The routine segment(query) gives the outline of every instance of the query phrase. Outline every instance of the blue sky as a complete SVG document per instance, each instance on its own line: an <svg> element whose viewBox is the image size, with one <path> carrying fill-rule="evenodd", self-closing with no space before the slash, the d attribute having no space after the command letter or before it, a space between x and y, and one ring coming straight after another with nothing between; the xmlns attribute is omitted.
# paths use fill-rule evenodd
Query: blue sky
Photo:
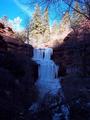
<svg viewBox="0 0 90 120"><path fill-rule="evenodd" d="M25 26L25 24L27 16L31 17L32 13L33 13L33 9L32 8L28 8L28 7L20 3L20 0L0 0L0 17L4 16L8 16L9 19L13 20L15 18L20 17L20 18L22 22L21 21L21 26ZM54 19L58 19L59 20L60 19L60 15L58 14L57 16L56 13L55 8L52 12L52 10L48 13L50 13L49 17L50 15L50 23L51 25ZM65 4L62 3L62 9L65 9L66 5L65 7ZM22 0L25 1L27 0Z"/></svg>
<svg viewBox="0 0 90 120"><path fill-rule="evenodd" d="M26 17L26 13L15 3L15 0L0 0L0 17L7 16L8 16L9 19L13 19L19 16L22 20L22 25L24 25L24 21L25 23L24 18Z"/></svg>

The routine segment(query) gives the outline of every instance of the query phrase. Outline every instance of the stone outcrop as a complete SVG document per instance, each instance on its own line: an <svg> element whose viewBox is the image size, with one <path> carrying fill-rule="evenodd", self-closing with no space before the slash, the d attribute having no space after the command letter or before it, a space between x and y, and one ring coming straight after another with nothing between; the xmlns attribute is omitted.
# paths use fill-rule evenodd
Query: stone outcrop
<svg viewBox="0 0 90 120"><path fill-rule="evenodd" d="M57 64L60 65L59 76L62 76L62 81L63 90L65 94L66 98L66 102L69 104L71 112L71 120L81 120L79 119L86 120L86 119L89 120L90 118L90 114L89 116L90 110L90 21L86 20L87 21L82 22L80 28L79 27L76 31L72 32L65 38L63 43L58 46L54 48L54 53L52 57Z"/></svg>
<svg viewBox="0 0 90 120"><path fill-rule="evenodd" d="M7 27L2 23L0 21L0 34L7 35L8 36L12 36L13 37L15 33L11 27Z"/></svg>
<svg viewBox="0 0 90 120"><path fill-rule="evenodd" d="M34 84L37 79L38 75L38 65L31 59L33 54L33 48L31 45L25 44L10 36L8 36L1 34L0 37L0 120L19 120L24 119L27 113L28 108L37 97L36 93L36 89L34 88Z"/></svg>

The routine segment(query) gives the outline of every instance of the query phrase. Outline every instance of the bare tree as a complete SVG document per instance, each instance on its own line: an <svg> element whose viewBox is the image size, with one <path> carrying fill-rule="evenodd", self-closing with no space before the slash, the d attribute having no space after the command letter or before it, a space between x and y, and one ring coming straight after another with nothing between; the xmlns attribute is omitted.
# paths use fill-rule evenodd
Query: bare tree
<svg viewBox="0 0 90 120"><path fill-rule="evenodd" d="M26 29L25 33L26 37L26 41L25 41L28 45L30 41L29 39L29 35L30 23L30 19L31 18L27 17L26 22Z"/></svg>
<svg viewBox="0 0 90 120"><path fill-rule="evenodd" d="M57 11L57 15L59 12L59 15L61 11L61 7L60 7L62 4L63 1L67 6L68 11L69 10L73 9L71 10L74 10L80 14L81 14L85 17L87 17L85 18L90 20L90 0L32 0L28 0L28 4L30 5L34 4L33 5L36 3L38 3L40 6L45 7L43 6L47 7L51 8L51 7ZM82 6L82 9L83 7L82 11L78 11L76 8L75 10L74 3L76 1Z"/></svg>
<svg viewBox="0 0 90 120"><path fill-rule="evenodd" d="M85 18L90 20L90 0L63 0L65 3L66 4L70 7L68 8L71 9L77 12L77 13L82 14ZM82 11L79 10L74 7L74 3L75 1L79 3L82 8Z"/></svg>

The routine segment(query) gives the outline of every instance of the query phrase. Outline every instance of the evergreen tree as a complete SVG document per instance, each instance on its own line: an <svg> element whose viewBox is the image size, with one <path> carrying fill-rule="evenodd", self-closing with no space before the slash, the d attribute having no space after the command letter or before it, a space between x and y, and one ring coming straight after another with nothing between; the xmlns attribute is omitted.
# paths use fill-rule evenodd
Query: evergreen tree
<svg viewBox="0 0 90 120"><path fill-rule="evenodd" d="M55 20L54 20L52 25L50 34L50 38L52 41L58 39L59 31L59 23Z"/></svg>
<svg viewBox="0 0 90 120"><path fill-rule="evenodd" d="M70 18L69 11L66 11L62 18L60 25L60 32L64 32L65 30L70 28Z"/></svg>
<svg viewBox="0 0 90 120"><path fill-rule="evenodd" d="M80 6L79 5L78 1L75 1L74 5L76 6L74 7L76 10L73 9L72 17L71 17L71 27L74 31L78 27L82 19L83 20L84 19L84 16L78 12L77 11L80 11L81 12ZM77 10L77 11L76 11Z"/></svg>
<svg viewBox="0 0 90 120"><path fill-rule="evenodd" d="M44 42L45 42L49 41L50 37L50 29L49 22L48 9L46 8L44 12L43 20L44 32Z"/></svg>
<svg viewBox="0 0 90 120"><path fill-rule="evenodd" d="M38 4L37 4L35 8L35 11L33 15L32 19L30 23L30 28L29 32L31 40L32 38L36 41L33 42L36 42L38 44L42 42L42 38L44 31L44 29L42 21L42 17L40 8Z"/></svg>
<svg viewBox="0 0 90 120"><path fill-rule="evenodd" d="M52 25L51 33L54 34L58 34L59 30L59 25L57 21L55 20Z"/></svg>

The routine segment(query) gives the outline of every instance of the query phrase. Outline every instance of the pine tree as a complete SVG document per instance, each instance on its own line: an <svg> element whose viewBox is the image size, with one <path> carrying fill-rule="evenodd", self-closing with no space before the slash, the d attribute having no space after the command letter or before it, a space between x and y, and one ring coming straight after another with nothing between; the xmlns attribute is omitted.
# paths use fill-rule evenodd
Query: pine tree
<svg viewBox="0 0 90 120"><path fill-rule="evenodd" d="M81 10L78 1L75 1L74 5L75 7L74 8L75 8L75 10L73 9L72 17L71 17L71 27L74 30L77 29L81 21L82 20L84 19L84 16L78 12L77 11L80 11L81 12ZM76 10L78 10L76 11Z"/></svg>
<svg viewBox="0 0 90 120"><path fill-rule="evenodd" d="M70 28L70 18L69 11L66 11L65 14L64 14L60 24L60 32L64 32L65 30Z"/></svg>
<svg viewBox="0 0 90 120"><path fill-rule="evenodd" d="M58 21L54 20L51 28L50 34L50 38L52 41L58 39L59 31L59 25Z"/></svg>
<svg viewBox="0 0 90 120"><path fill-rule="evenodd" d="M58 34L59 30L59 25L57 21L55 19L52 25L51 33L54 34Z"/></svg>
<svg viewBox="0 0 90 120"><path fill-rule="evenodd" d="M33 41L37 43L37 44L42 43L42 38L44 31L44 29L42 21L42 17L40 8L38 4L37 4L35 8L35 11L33 15L32 19L30 23L30 30L29 31L31 40L32 38L36 41Z"/></svg>
<svg viewBox="0 0 90 120"><path fill-rule="evenodd" d="M44 12L43 20L44 32L44 42L45 42L49 41L50 37L50 29L49 22L48 9L46 8Z"/></svg>

